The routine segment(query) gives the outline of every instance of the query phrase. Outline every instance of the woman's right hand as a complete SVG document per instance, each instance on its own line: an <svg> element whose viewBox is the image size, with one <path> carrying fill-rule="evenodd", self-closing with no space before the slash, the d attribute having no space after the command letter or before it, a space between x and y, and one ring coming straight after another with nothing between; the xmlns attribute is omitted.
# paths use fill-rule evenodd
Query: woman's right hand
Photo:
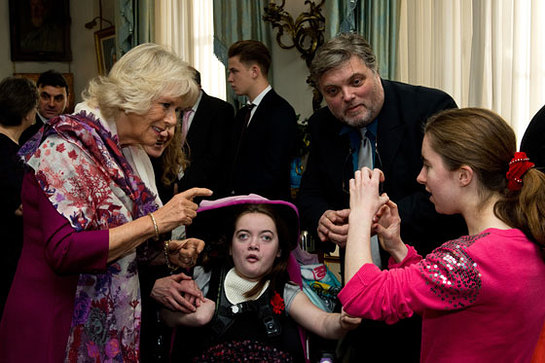
<svg viewBox="0 0 545 363"><path fill-rule="evenodd" d="M184 240L171 240L169 244L169 249L168 254L169 258L169 262L173 264L182 268L187 269L194 267L197 261L197 258L204 248L205 242L199 239L195 238L189 238Z"/></svg>
<svg viewBox="0 0 545 363"><path fill-rule="evenodd" d="M192 201L196 197L206 197L212 195L212 191L205 188L193 188L175 195L170 201L153 213L160 233L169 232L180 225L188 225L192 223L192 220L197 214L198 205Z"/></svg>

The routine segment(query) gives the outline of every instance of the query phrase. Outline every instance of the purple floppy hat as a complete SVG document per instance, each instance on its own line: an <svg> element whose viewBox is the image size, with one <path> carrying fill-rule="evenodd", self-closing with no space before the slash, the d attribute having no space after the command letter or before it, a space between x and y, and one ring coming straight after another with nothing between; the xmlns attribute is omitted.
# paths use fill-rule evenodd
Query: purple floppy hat
<svg viewBox="0 0 545 363"><path fill-rule="evenodd" d="M216 228L220 228L220 222L226 220L229 215L239 206L251 204L265 204L270 206L275 209L285 222L289 231L290 239L288 242L291 251L296 247L299 239L299 216L297 208L292 203L281 200L270 200L259 195L255 194L232 196L211 201L207 200L202 200L197 211L197 215L193 220L192 224L188 228L189 231L199 231L201 233L204 231L210 231Z"/></svg>

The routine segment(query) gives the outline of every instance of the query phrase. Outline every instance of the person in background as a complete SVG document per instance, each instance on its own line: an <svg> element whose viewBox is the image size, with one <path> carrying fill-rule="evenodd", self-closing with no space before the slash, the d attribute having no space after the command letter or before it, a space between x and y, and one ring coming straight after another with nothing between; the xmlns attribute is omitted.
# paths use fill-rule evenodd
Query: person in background
<svg viewBox="0 0 545 363"><path fill-rule="evenodd" d="M337 339L358 325L360 321L343 313L327 313L315 306L295 283L290 282L288 260L291 252L297 244L299 233L298 212L293 204L279 200L269 200L258 195L246 195L201 202L197 217L188 231L205 240L211 248L203 265L196 267L193 276L205 296L195 312L187 313L177 312L175 306L168 304L162 315L171 326L184 326L189 328L179 328L174 342L172 361L183 362L193 359L200 361L241 361L245 360L273 362L306 361L298 325L330 339Z"/></svg>
<svg viewBox="0 0 545 363"><path fill-rule="evenodd" d="M3 251L1 259L3 274L0 285L0 318L13 279L23 243L23 224L21 200L21 191L24 169L17 156L20 146L19 139L24 130L34 122L38 97L36 86L29 80L22 78L6 77L0 83L0 176L0 188L3 194L3 200L0 209L0 228L3 232Z"/></svg>
<svg viewBox="0 0 545 363"><path fill-rule="evenodd" d="M403 238L412 243L424 254L430 252L442 242L467 232L460 216L440 216L429 201L424 187L415 181L422 164L420 153L423 135L422 126L429 117L442 110L456 107L454 100L443 91L381 79L373 49L362 36L357 34L341 34L320 46L311 66L311 78L324 97L327 105L313 114L308 122L311 142L307 166L302 178L298 199L302 225L317 240L318 250L330 252L339 246L342 263L348 229L349 203L348 182L356 170L364 166L381 168L386 176L382 189L398 204L401 217ZM420 323L417 317L391 326L380 322L367 321L345 337L341 353L345 359L364 361L372 349L384 361L417 362L419 358L420 336ZM381 251L377 239L372 240L374 261L383 267L387 267L387 256ZM392 340L400 343L399 349L392 350L389 345Z"/></svg>
<svg viewBox="0 0 545 363"><path fill-rule="evenodd" d="M290 200L291 196L290 181L290 164L295 152L297 132L296 114L292 106L272 89L268 80L268 73L271 63L271 57L268 49L261 42L252 40L243 40L232 44L228 51L228 81L235 93L239 96L247 96L248 104L237 112L233 130L231 161L229 176L229 195L256 193L268 198L275 199Z"/></svg>
<svg viewBox="0 0 545 363"><path fill-rule="evenodd" d="M36 115L36 119L34 124L24 131L21 137L21 145L25 143L50 119L64 113L67 107L69 88L65 78L61 73L53 70L49 70L40 74L37 83L39 98L38 111Z"/></svg>
<svg viewBox="0 0 545 363"><path fill-rule="evenodd" d="M545 105L536 113L530 122L522 138L520 150L527 154L540 170L545 170Z"/></svg>
<svg viewBox="0 0 545 363"><path fill-rule="evenodd" d="M184 112L182 127L182 132L184 137L183 150L189 161L188 167L183 169L183 174L177 184L179 191L198 186L210 189L214 192L214 199L228 195L227 187L228 183L227 172L225 166L229 164L228 151L231 147L228 135L232 132L234 124L234 111L232 105L218 98L210 96L202 89L200 72L192 68L195 73L195 80L200 89L200 94L195 104Z"/></svg>
<svg viewBox="0 0 545 363"><path fill-rule="evenodd" d="M181 305L177 305L178 309L189 312L185 307L184 301L189 300L183 297L186 293L190 296L192 291L195 291L196 287L191 277L182 272L174 274L168 266L152 264L143 261L139 266L139 277L142 296L142 318L140 345L140 356L141 362L161 362L166 361L168 354L168 345L172 330L159 320L160 305L149 295L156 281L167 289L171 289L177 293L182 301ZM169 137L166 141L159 140L153 145L144 145L143 148L152 161L155 178L155 182L162 203L173 198L174 186L178 177L178 173L188 162L182 149L182 139L181 124L178 120L175 128L168 129ZM171 239L185 239L185 226L181 225L171 232ZM187 244L187 249L194 248L199 255L204 246L204 241L200 244ZM193 238L187 241L198 241Z"/></svg>
<svg viewBox="0 0 545 363"><path fill-rule="evenodd" d="M364 168L350 181L350 212L345 264L346 285L338 296L346 311L353 315L392 323L415 314L423 316L421 362L528 362L532 356L545 316L545 260L545 175L536 169L524 152L516 152L516 140L514 132L500 116L491 111L477 108L442 111L427 122L422 148L423 166L417 180L425 186L437 211L444 214L460 213L466 222L469 234L444 243L423 259L412 246L404 244L400 232L402 228L397 206L386 194L379 195L379 184L386 178L380 170ZM382 247L390 254L389 269L382 271L371 261L370 238L373 233L379 234ZM390 340L391 346L394 350L398 342Z"/></svg>
<svg viewBox="0 0 545 363"><path fill-rule="evenodd" d="M521 152L525 152L539 170L545 171L545 105L536 113L530 122L523 136L520 147ZM532 362L533 363L545 363L545 325L544 325Z"/></svg>
<svg viewBox="0 0 545 363"><path fill-rule="evenodd" d="M0 361L36 362L85 361L138 361L141 307L136 248L140 259L171 266L192 267L196 257L183 251L188 241L165 240L162 236L182 224L189 224L196 214L197 205L191 201L195 197L211 195L211 190L195 188L177 195L162 207L156 193L150 189L153 172L149 159L140 145L154 145L159 142L167 142L183 108L194 103L198 90L188 66L174 54L157 45L146 43L133 48L116 62L109 74L91 81L84 96L85 102L76 107L76 114L52 118L39 133L22 147L21 151L28 169L24 177L22 200L25 216L25 236L22 253L0 325ZM187 309L196 310L188 302ZM195 289L194 296L202 296Z"/></svg>

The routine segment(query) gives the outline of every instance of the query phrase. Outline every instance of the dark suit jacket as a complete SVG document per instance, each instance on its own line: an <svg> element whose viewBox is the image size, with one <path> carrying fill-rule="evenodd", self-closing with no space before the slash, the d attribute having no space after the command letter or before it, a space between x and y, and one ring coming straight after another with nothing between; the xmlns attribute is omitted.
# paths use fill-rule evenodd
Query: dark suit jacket
<svg viewBox="0 0 545 363"><path fill-rule="evenodd" d="M190 164L179 183L179 190L183 191L193 187L205 187L214 191L213 199L227 195L228 171L224 166L228 161L228 151L231 147L229 136L233 127L234 117L234 109L230 104L222 100L208 95L203 91L202 97L194 116L187 137L187 145L184 145L184 151L190 160Z"/></svg>
<svg viewBox="0 0 545 363"><path fill-rule="evenodd" d="M466 232L462 219L458 216L438 216L423 187L415 181L421 167L421 145L423 137L423 125L427 118L441 110L456 107L454 100L443 91L383 80L385 102L378 117L377 146L379 158L375 163L385 174L384 190L398 206L402 220L401 231L403 240L413 246L424 255L448 239L460 236ZM321 108L310 119L311 149L306 170L303 174L298 203L303 227L315 236L317 243L316 230L320 216L328 209L337 210L349 208L348 180L354 176L349 135L339 133L344 124L337 120L327 108ZM420 320L411 319L389 326L382 322L364 321L360 327L346 336L345 343L350 352L348 359L352 362L362 361L373 352L389 352L377 362L418 362L420 347ZM383 251L382 265L387 267L387 260ZM396 349L391 348L392 342L396 343Z"/></svg>
<svg viewBox="0 0 545 363"><path fill-rule="evenodd" d="M232 153L234 163L231 174L231 189L234 194L244 194L255 193L271 199L290 200L290 164L293 157L297 134L297 125L295 112L288 102L277 94L274 90L270 90L264 97L257 108L248 127L241 137L241 132L247 108L245 106L237 113L233 137L235 146ZM237 146L240 140L240 145L237 156Z"/></svg>
<svg viewBox="0 0 545 363"><path fill-rule="evenodd" d="M25 143L37 133L38 131L44 124L37 112L35 118L35 123L33 124L23 131L19 140L19 145L23 145Z"/></svg>
<svg viewBox="0 0 545 363"><path fill-rule="evenodd" d="M522 139L520 149L527 154L531 161L535 163L537 167L542 169L540 170L545 170L545 105L535 114L527 128Z"/></svg>

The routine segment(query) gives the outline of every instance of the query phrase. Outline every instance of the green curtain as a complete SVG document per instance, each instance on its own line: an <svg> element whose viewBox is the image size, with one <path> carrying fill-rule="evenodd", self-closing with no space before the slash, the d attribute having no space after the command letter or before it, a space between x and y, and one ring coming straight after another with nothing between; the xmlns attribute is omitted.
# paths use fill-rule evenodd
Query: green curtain
<svg viewBox="0 0 545 363"><path fill-rule="evenodd" d="M400 0L337 0L335 1L326 1L326 35L330 38L341 32L356 32L363 35L372 46L377 57L381 77L387 79L394 79L396 73L399 32Z"/></svg>
<svg viewBox="0 0 545 363"><path fill-rule="evenodd" d="M399 32L400 0L383 0L379 1L373 0L366 0L360 2L356 8L355 21L358 32L364 36L369 42L373 48L377 57L381 77L387 79L394 79L396 73Z"/></svg>
<svg viewBox="0 0 545 363"><path fill-rule="evenodd" d="M154 39L153 29L154 13L154 0L117 0L115 3L115 14L116 42L118 57L123 55L136 45L153 41Z"/></svg>
<svg viewBox="0 0 545 363"><path fill-rule="evenodd" d="M272 28L270 23L263 21L264 9L268 2L267 0L213 0L214 32L214 52L217 58L227 67L228 59L227 54L229 46L233 43L240 40L257 40L266 45L269 50L272 50ZM227 85L227 101L234 103L237 108L245 101L241 98L236 96L229 85ZM273 73L273 66L269 71L269 81L272 85Z"/></svg>
<svg viewBox="0 0 545 363"><path fill-rule="evenodd" d="M324 13L326 17L326 26L325 37L326 41L336 36L337 34L347 32L356 32L355 17L355 9L357 5L357 0L336 0L330 1L326 0L324 4L325 9Z"/></svg>
<svg viewBox="0 0 545 363"><path fill-rule="evenodd" d="M247 40L251 39L261 41L271 50L271 28L270 24L262 20L264 13L264 9L268 2L267 0L213 0L214 26L214 51L219 60L227 67L227 51L230 45L239 40Z"/></svg>

